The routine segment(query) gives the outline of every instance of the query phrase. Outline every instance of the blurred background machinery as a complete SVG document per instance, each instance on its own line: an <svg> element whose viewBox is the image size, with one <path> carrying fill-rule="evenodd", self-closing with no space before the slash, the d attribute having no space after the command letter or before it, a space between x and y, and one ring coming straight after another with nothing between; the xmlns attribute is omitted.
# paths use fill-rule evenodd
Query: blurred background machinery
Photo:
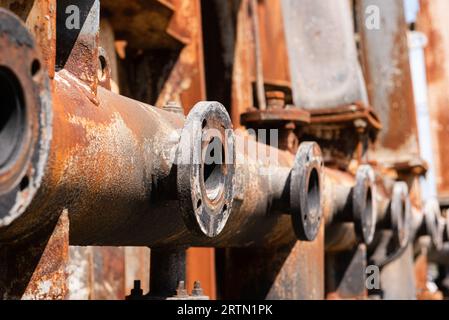
<svg viewBox="0 0 449 320"><path fill-rule="evenodd" d="M229 0L57 0L0 0L0 297L4 299L439 299L449 296L449 200L445 155L449 70L449 29L444 15L449 8L446 0ZM205 160L218 147L218 161L210 163ZM274 157L275 161L252 154L251 150Z"/></svg>

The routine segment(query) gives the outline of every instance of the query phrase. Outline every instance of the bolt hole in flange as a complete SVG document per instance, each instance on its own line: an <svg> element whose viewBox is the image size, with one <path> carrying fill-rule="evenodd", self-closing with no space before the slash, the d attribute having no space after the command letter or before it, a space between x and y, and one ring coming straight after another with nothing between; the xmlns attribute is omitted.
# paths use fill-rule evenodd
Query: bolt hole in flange
<svg viewBox="0 0 449 320"><path fill-rule="evenodd" d="M193 232L200 236L215 237L222 231L232 210L234 188L235 156L234 144L235 140L230 118L225 108L217 102L200 102L192 109L187 117L181 136L178 148L177 161L177 174L178 194L182 214L187 227Z"/></svg>
<svg viewBox="0 0 449 320"><path fill-rule="evenodd" d="M300 146L296 156L294 165L291 173L290 194L290 209L292 217L293 228L298 239L306 241L313 241L318 234L322 219L322 184L321 175L323 163L321 151L318 145L313 142L303 142Z"/></svg>
<svg viewBox="0 0 449 320"><path fill-rule="evenodd" d="M106 79L107 73L107 61L105 57L106 56L100 55L99 58L97 74L97 76L100 81L104 81Z"/></svg>
<svg viewBox="0 0 449 320"><path fill-rule="evenodd" d="M12 164L19 151L25 135L26 118L23 91L19 81L12 71L5 67L0 66L0 100L2 103L0 110L0 170L6 168Z"/></svg>
<svg viewBox="0 0 449 320"><path fill-rule="evenodd" d="M29 176L24 176L21 181L19 185L19 187L20 191L24 191L25 190L29 187L30 181L28 177Z"/></svg>
<svg viewBox="0 0 449 320"><path fill-rule="evenodd" d="M355 177L356 181L352 195L352 203L354 224L356 233L359 239L366 244L370 244L374 237L377 215L377 210L375 176L374 170L368 165L361 165L358 169Z"/></svg>
<svg viewBox="0 0 449 320"><path fill-rule="evenodd" d="M34 77L38 74L41 68L41 65L38 59L34 59L31 65L31 75Z"/></svg>
<svg viewBox="0 0 449 320"><path fill-rule="evenodd" d="M409 196L408 191L408 185L404 182L396 182L393 187L393 193L391 203L391 225L394 233L394 237L397 243L401 248L406 247L409 242L410 238L411 221L411 205Z"/></svg>

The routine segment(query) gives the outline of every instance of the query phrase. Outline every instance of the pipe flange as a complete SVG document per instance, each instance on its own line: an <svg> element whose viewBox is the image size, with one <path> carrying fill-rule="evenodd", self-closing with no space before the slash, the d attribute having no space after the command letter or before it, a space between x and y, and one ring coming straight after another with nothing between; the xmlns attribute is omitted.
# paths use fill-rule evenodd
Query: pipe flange
<svg viewBox="0 0 449 320"><path fill-rule="evenodd" d="M444 227L444 221L441 212L439 203L437 199L429 199L426 203L423 210L426 233L432 238L432 242L436 249L441 249L443 245Z"/></svg>
<svg viewBox="0 0 449 320"><path fill-rule="evenodd" d="M356 181L354 188L353 187L352 200L353 214L355 230L358 237L360 239L366 244L370 244L374 238L377 216L376 188L374 171L370 165L361 165L358 169L355 177Z"/></svg>
<svg viewBox="0 0 449 320"><path fill-rule="evenodd" d="M292 217L292 222L295 233L299 240L308 241L312 241L317 237L322 219L323 214L322 205L322 178L323 162L321 150L317 143L313 142L305 142L301 144L297 153L291 175L290 194L290 202Z"/></svg>
<svg viewBox="0 0 449 320"><path fill-rule="evenodd" d="M0 97L2 104L0 111L0 227L8 226L25 212L41 184L48 157L52 132L52 115L50 85L47 73L40 60L40 56L32 36L20 19L12 13L0 8Z"/></svg>
<svg viewBox="0 0 449 320"><path fill-rule="evenodd" d="M232 209L234 189L235 159L235 138L230 117L225 108L219 102L199 102L189 113L182 131L178 149L177 178L177 188L181 211L186 225L196 234L214 238L223 230Z"/></svg>
<svg viewBox="0 0 449 320"><path fill-rule="evenodd" d="M396 182L393 187L393 191L390 210L391 210L391 224L394 235L395 240L401 248L406 247L410 239L411 219L411 205L409 195L408 193L409 191L407 184L404 182Z"/></svg>

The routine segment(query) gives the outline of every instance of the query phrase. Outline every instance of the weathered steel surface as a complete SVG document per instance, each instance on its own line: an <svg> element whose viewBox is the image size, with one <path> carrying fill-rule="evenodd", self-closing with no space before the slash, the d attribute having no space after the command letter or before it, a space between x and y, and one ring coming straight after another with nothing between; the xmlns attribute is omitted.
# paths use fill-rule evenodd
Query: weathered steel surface
<svg viewBox="0 0 449 320"><path fill-rule="evenodd" d="M215 257L215 249L211 248L189 248L186 253L186 279L187 291L191 292L194 286L195 281L200 281L204 290L204 294L212 300L216 299L217 296L216 291L216 280Z"/></svg>
<svg viewBox="0 0 449 320"><path fill-rule="evenodd" d="M260 24L260 36L263 64L263 74L265 84L285 87L290 88L290 74L286 43L281 6L281 0L265 0L263 1L258 1L258 12Z"/></svg>
<svg viewBox="0 0 449 320"><path fill-rule="evenodd" d="M18 216L24 213L24 206L28 205L38 191L43 177L52 135L52 115L50 85L45 69L41 67L40 57L34 41L23 23L15 16L4 9L0 9L0 18L2 22L0 26L0 74L2 107L0 113L0 147L2 151L0 157L0 225L6 227ZM57 218L47 222L55 223ZM21 204L16 206L16 201ZM58 215L63 211L59 210Z"/></svg>
<svg viewBox="0 0 449 320"><path fill-rule="evenodd" d="M241 0L240 7L237 16L236 28L235 53L231 92L231 116L233 124L237 128L241 127L240 122L241 114L254 105L253 99L252 82L252 67L253 55L251 54L252 40L251 25L250 18L246 9L248 6L248 0Z"/></svg>
<svg viewBox="0 0 449 320"><path fill-rule="evenodd" d="M366 102L366 93L357 57L357 53L354 38L354 30L349 2L345 0L326 0L322 1L306 0L281 0L283 19L289 56L290 70L292 81L293 100L296 106L307 109L315 109L340 106L358 101Z"/></svg>
<svg viewBox="0 0 449 320"><path fill-rule="evenodd" d="M67 282L68 291L67 300L87 300L92 299L93 295L94 280L93 265L93 247L87 247L69 246L69 259L67 267L67 275L68 277Z"/></svg>
<svg viewBox="0 0 449 320"><path fill-rule="evenodd" d="M266 299L315 300L324 298L324 225L322 225L315 241L311 242L294 241L276 248L262 248L246 249L234 248L225 250L221 276L221 289L223 299Z"/></svg>
<svg viewBox="0 0 449 320"><path fill-rule="evenodd" d="M377 203L380 197L377 193L374 178L374 173L369 166L360 166L355 176L345 172L328 169L325 172L325 179L324 196L325 200L324 209L324 214L326 222L325 245L327 251L332 251L351 250L361 242L370 244L373 238L376 226L377 210Z"/></svg>
<svg viewBox="0 0 449 320"><path fill-rule="evenodd" d="M129 46L142 49L155 48L178 48L182 45L182 41L187 43L189 39L182 34L170 33L166 32L171 22L171 18L175 14L175 10L180 8L177 0L139 0L125 1L101 0L102 15L108 18L115 30L117 39L127 41ZM187 6L190 4L184 2Z"/></svg>
<svg viewBox="0 0 449 320"><path fill-rule="evenodd" d="M438 196L441 200L442 204L446 205L449 200L449 172L445 167L448 162L449 146L447 142L449 136L448 131L449 116L447 110L449 107L449 96L447 92L447 88L449 84L449 61L447 57L449 50L449 32L447 16L445 13L449 10L449 3L444 0L440 0L430 1L424 0L420 2L421 7L419 13L417 23L417 29L426 35L428 42L425 51L428 91L428 104L430 119L430 123L434 156L435 171Z"/></svg>
<svg viewBox="0 0 449 320"><path fill-rule="evenodd" d="M35 36L36 43L39 48L42 55L42 60L45 64L50 77L53 78L55 66L56 48L56 0L34 0L30 1L22 0L0 0L0 6L8 9L15 13L23 20L30 31Z"/></svg>
<svg viewBox="0 0 449 320"><path fill-rule="evenodd" d="M51 225L41 233L32 238L27 241L14 244L2 245L0 248L1 259L0 268L1 272L0 283L0 299L65 299L68 295L67 275L66 270L68 262L69 221L67 212L63 212L56 224Z"/></svg>
<svg viewBox="0 0 449 320"><path fill-rule="evenodd" d="M412 300L416 299L416 282L414 275L413 246L409 245L405 251L396 259L381 269L381 281L380 279L382 298L386 300Z"/></svg>
<svg viewBox="0 0 449 320"><path fill-rule="evenodd" d="M156 105L163 105L168 101L177 101L183 105L186 115L197 101L206 100L205 78L204 69L203 44L201 22L201 11L200 0L189 1L177 0L171 0L175 13L168 27L167 32L185 40L186 45L182 49L176 62L161 91L157 100Z"/></svg>
<svg viewBox="0 0 449 320"><path fill-rule="evenodd" d="M125 272L124 276L125 284L125 294L128 295L134 286L134 280L141 280L141 285L143 292L149 292L150 262L150 249L145 247L124 247L125 255Z"/></svg>
<svg viewBox="0 0 449 320"><path fill-rule="evenodd" d="M313 140L317 142L323 150L324 160L327 165L347 170L354 160L358 163L365 163L368 156L368 147L376 137L379 131L382 127L378 117L372 108L362 103L356 103L358 102L343 106L338 106L331 108L322 108L314 110L310 110L310 124L298 128L302 139Z"/></svg>
<svg viewBox="0 0 449 320"><path fill-rule="evenodd" d="M292 250L276 276L275 280L268 293L267 299L281 299L304 300L318 300L324 298L324 227L323 224L315 241L311 242L304 242L300 241L295 244Z"/></svg>
<svg viewBox="0 0 449 320"><path fill-rule="evenodd" d="M408 51L407 32L407 26L405 21L403 1L371 0L362 0L357 2L357 13L359 21L359 28L362 57L370 102L380 119L383 127L376 144L373 156L381 163L391 163L409 161L419 156L416 119ZM380 30L368 29L365 24L366 14L366 8L371 5L376 6L380 9Z"/></svg>
<svg viewBox="0 0 449 320"><path fill-rule="evenodd" d="M65 69L70 71L79 79L86 83L95 95L98 83L97 73L99 62L99 47L100 9L100 0L59 0L57 6L57 14L56 18L57 30L57 41L56 66L57 70Z"/></svg>
<svg viewBox="0 0 449 320"><path fill-rule="evenodd" d="M186 253L185 248L179 248L175 249L171 248L166 248L162 249L153 249L151 253L151 262L150 289L149 296L155 299L163 299L174 296L178 287L179 282L185 281L186 273Z"/></svg>
<svg viewBox="0 0 449 320"><path fill-rule="evenodd" d="M360 244L352 250L336 253L329 253L325 255L326 267L326 298L331 300L346 299L363 299L367 297L366 280L366 245Z"/></svg>

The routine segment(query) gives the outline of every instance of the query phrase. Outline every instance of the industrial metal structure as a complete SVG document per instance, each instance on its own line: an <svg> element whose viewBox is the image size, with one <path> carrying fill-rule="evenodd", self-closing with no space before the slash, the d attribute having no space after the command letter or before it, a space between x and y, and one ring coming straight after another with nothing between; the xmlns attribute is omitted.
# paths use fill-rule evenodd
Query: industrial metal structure
<svg viewBox="0 0 449 320"><path fill-rule="evenodd" d="M449 4L446 0L127 0L0 0L0 299L170 299L193 300L226 299L441 299L449 296L449 226L448 177L445 169L446 105L449 100L446 86L449 81L449 29L443 12Z"/></svg>

